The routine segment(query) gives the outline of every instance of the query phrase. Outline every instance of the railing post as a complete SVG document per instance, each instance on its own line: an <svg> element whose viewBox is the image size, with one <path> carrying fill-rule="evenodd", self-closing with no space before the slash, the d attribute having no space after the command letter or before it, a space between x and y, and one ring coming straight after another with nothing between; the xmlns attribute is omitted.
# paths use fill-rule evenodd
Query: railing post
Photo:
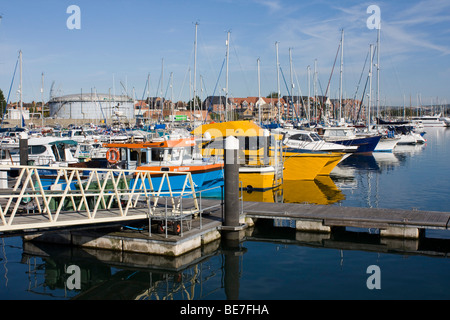
<svg viewBox="0 0 450 320"><path fill-rule="evenodd" d="M238 158L239 140L233 136L228 136L225 141L224 156L225 164L224 162L225 188L225 210L224 225L228 227L239 227L239 163Z"/></svg>
<svg viewBox="0 0 450 320"><path fill-rule="evenodd" d="M21 134L19 141L19 151L20 161L20 165L24 165L24 166L28 165L28 140L26 132L25 134Z"/></svg>

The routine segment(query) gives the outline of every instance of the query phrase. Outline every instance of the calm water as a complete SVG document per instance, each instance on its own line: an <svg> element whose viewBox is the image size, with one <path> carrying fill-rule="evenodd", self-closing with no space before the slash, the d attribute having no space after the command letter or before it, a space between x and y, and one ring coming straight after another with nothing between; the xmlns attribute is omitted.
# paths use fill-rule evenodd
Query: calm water
<svg viewBox="0 0 450 320"><path fill-rule="evenodd" d="M244 240L238 246L230 247L219 241L178 259L168 259L130 254L118 254L113 252L87 250L55 245L23 244L21 237L0 238L0 300L15 299L103 299L202 300L248 299L253 300L341 299L450 299L450 261L448 257L450 238L449 233L436 231L427 233L425 241L381 241L376 230L349 230L331 236L302 234L287 226L277 227L267 224L246 232ZM328 203L337 206L347 206L449 211L450 184L447 179L450 175L450 130L439 128L427 128L427 145L412 147L398 147L393 154L382 153L371 156L352 156L339 165L330 179L288 186L282 192L245 195L250 200L279 201L282 196L286 202ZM72 287L70 275L65 269L70 266L80 267L81 277L80 287ZM366 271L372 264L380 268L374 281L380 284L380 289L368 289L367 282L372 273Z"/></svg>

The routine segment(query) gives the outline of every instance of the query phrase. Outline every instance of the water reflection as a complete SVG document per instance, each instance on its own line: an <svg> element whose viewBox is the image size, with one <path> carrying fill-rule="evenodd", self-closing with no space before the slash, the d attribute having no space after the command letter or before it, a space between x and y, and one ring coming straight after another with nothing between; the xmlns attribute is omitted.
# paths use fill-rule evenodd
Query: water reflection
<svg viewBox="0 0 450 320"><path fill-rule="evenodd" d="M285 203L303 203L327 205L343 203L346 199L346 194L342 191L347 190L354 190L360 187L365 188L365 184L358 183L362 177L369 180L378 174L394 170L396 167L404 165L407 159L423 151L425 145L402 145L395 149L395 152L375 152L369 155L361 154L356 154L347 158L336 167L329 176L318 176L313 180L286 180L279 188L263 191L244 191L242 200L247 201Z"/></svg>
<svg viewBox="0 0 450 320"><path fill-rule="evenodd" d="M333 278L342 271L346 257L342 251L374 252L396 254L403 260L408 255L415 256L446 257L450 251L450 240L429 239L409 240L381 239L379 235L341 231L330 234L320 234L299 232L289 228L277 228L269 223L262 223L245 231L245 238L231 246L228 241L216 241L212 246L197 250L176 258L171 258L140 254L78 248L63 246L25 242L23 248L22 263L27 265L28 291L35 298L45 299L112 300L210 300L267 299L296 299L311 298L310 294L304 297L305 292L292 289L293 283L304 283L303 272L292 273L288 276L279 278L277 283L291 292L287 294L265 286L264 292L255 293L252 288L261 284L261 276L265 279L269 279L280 272L280 263L286 267L294 264L297 270L311 270L312 275L317 265L316 259L305 259L314 248L322 248L339 250L340 254L326 255L322 258ZM288 263L273 258L274 245L297 253L304 252L298 256L288 254L292 261ZM71 274L67 272L68 266L77 266L80 270L80 287L74 289L69 286ZM357 271L360 266L350 259L346 267L350 273ZM265 262L254 266L255 255ZM362 286L361 292L352 292L357 298L359 294L368 294ZM336 297L340 297L340 287L336 289L330 288L331 292L336 291ZM242 244L246 244L253 250L249 254ZM346 280L359 282L358 276ZM387 259L383 267L389 268ZM266 244L254 246L251 244Z"/></svg>
<svg viewBox="0 0 450 320"><path fill-rule="evenodd" d="M390 282L381 292L384 298L405 298L404 293L410 293L413 298L443 297L448 281L446 259L426 260L427 275L421 274L424 266L422 257L448 257L450 252L450 239L424 238L417 240L383 239L377 234L343 231L326 234L301 233L291 228L276 228L271 222L259 224L245 231L245 238L230 245L219 241L176 258L80 248L24 242L20 264L5 253L3 262L4 277L7 281L4 297L9 299L8 292L15 285L23 296L23 281L26 281L28 297L43 299L147 299L151 300L250 299L300 299L329 298L374 298L364 285L366 280L352 275L364 273L367 264L378 263L373 254L390 253L383 259L383 274L391 275ZM243 195L246 201L287 202L318 202L352 206L404 206L414 200L423 202L423 187L417 188L417 183L407 181L405 191L399 190L398 175L405 179L421 173L423 164L411 166L412 159L423 156L430 149L443 150L437 145L449 140L450 131L439 132L441 141L429 139L428 145L412 146L398 146L392 154L375 153L370 156L349 157L334 170L332 176L305 183L290 182L282 188L263 193L248 193ZM68 285L71 275L66 269L73 264L80 268L80 289L69 289ZM430 198L436 208L428 203L423 205L428 209L446 210L448 202L436 201L436 191L432 191ZM429 166L442 157L431 154ZM421 189L420 197L410 193L416 189ZM402 292L389 292L390 288L396 287ZM319 271L320 280L312 281ZM442 190L448 198L448 186ZM438 166L436 171L441 174L442 166ZM405 287L409 282L414 287ZM265 290L254 290L263 286Z"/></svg>
<svg viewBox="0 0 450 320"><path fill-rule="evenodd" d="M22 262L28 264L28 278L29 282L28 291L42 297L96 300L100 299L117 300L194 300L207 298L223 287L223 259L217 259L219 242L178 258L170 258L157 256L101 250L97 250L37 243L25 242ZM71 290L70 283L72 275L66 271L69 265L80 267L80 286Z"/></svg>

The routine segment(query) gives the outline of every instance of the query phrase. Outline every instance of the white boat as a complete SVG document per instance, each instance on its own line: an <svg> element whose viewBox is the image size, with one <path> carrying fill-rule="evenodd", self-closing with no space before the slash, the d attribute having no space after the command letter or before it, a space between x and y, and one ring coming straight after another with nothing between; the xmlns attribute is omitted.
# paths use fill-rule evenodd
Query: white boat
<svg viewBox="0 0 450 320"><path fill-rule="evenodd" d="M371 131L382 135L381 139L380 140L375 148L374 152L392 152L399 142L401 140L400 137L395 136L395 132L394 131L390 131L388 127L386 126L374 126Z"/></svg>
<svg viewBox="0 0 450 320"><path fill-rule="evenodd" d="M426 142L426 140L424 139L422 134L416 132L414 126L408 125L399 125L395 126L388 126L389 131L393 131L396 137L400 138L399 142L398 140L398 145L409 145L422 144Z"/></svg>
<svg viewBox="0 0 450 320"><path fill-rule="evenodd" d="M359 148L356 146L347 146L340 144L335 143L327 142L320 137L317 133L313 131L294 129L277 128L271 131L274 133L283 135L283 145L290 149L299 149L311 151L317 151L340 152L354 152Z"/></svg>
<svg viewBox="0 0 450 320"><path fill-rule="evenodd" d="M62 138L52 137L41 137L39 138L28 138L28 163L38 166L46 166L50 165L67 166L70 164L78 163L78 159L74 157L70 150L70 147L78 143L75 141ZM0 150L0 164L5 165L16 165L20 164L20 151L19 144L11 144L7 146L3 146Z"/></svg>
<svg viewBox="0 0 450 320"><path fill-rule="evenodd" d="M450 126L450 121L446 120L445 118L441 117L441 113L437 115L432 116L426 115L424 116L414 117L410 120L415 121L419 121L426 127L446 127Z"/></svg>
<svg viewBox="0 0 450 320"><path fill-rule="evenodd" d="M400 137L394 137L382 136L382 137L375 148L374 152L392 152L397 145L400 141L401 140Z"/></svg>
<svg viewBox="0 0 450 320"><path fill-rule="evenodd" d="M89 129L71 129L69 130L65 130L61 132L61 137L73 140L79 143L88 142L96 142L100 141L101 137L102 136L94 131L95 130Z"/></svg>

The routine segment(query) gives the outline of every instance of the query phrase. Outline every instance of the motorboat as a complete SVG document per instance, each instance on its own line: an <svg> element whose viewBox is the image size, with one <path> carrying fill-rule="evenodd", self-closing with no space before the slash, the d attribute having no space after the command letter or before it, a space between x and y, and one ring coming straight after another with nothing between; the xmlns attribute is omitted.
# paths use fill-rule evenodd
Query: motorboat
<svg viewBox="0 0 450 320"><path fill-rule="evenodd" d="M281 135L271 134L270 131L261 127L253 121L226 121L228 122L204 124L195 128L192 132L196 138L200 141L201 147L201 151L204 157L214 156L223 159L224 151L224 139L229 136L235 136L239 141L239 150L238 154L239 168L239 179L241 182L243 190L249 190L262 191L272 189L277 187L282 183L283 173L283 169L281 147Z"/></svg>
<svg viewBox="0 0 450 320"><path fill-rule="evenodd" d="M283 135L283 146L289 149L297 149L313 151L319 151L342 152L356 152L359 146L348 146L341 144L329 142L326 141L319 136L317 132L313 131L296 129L288 129L278 128L271 131Z"/></svg>
<svg viewBox="0 0 450 320"><path fill-rule="evenodd" d="M422 144L426 142L426 140L423 136L422 134L415 132L414 126L408 125L400 125L396 126L388 126L389 130L394 132L396 137L400 138L399 142L398 140L398 145L409 145Z"/></svg>
<svg viewBox="0 0 450 320"><path fill-rule="evenodd" d="M423 125L425 127L446 127L450 126L450 122L447 117L442 117L441 114L437 114L439 115L426 115L414 117L411 118L412 121L420 121Z"/></svg>
<svg viewBox="0 0 450 320"><path fill-rule="evenodd" d="M104 143L102 147L107 148L106 158L110 167L119 167L123 169L151 171L151 184L156 188L161 187L161 191L166 191L179 192L188 185L191 187L190 181L186 182L186 175L181 173L191 172L193 186L196 191L216 189L224 184L224 180L223 171L224 163L215 158L203 158L198 149L194 137L190 136L169 134L144 142ZM170 177L170 183L164 179L166 172ZM130 186L135 182L131 179ZM147 187L151 188L149 180Z"/></svg>
<svg viewBox="0 0 450 320"><path fill-rule="evenodd" d="M338 126L336 127L329 127L323 128L323 133L322 137L326 142L330 142L344 145L345 146L358 146L356 153L369 153L374 151L381 138L381 134L366 132L368 133L361 132L357 132L355 127L350 127Z"/></svg>

